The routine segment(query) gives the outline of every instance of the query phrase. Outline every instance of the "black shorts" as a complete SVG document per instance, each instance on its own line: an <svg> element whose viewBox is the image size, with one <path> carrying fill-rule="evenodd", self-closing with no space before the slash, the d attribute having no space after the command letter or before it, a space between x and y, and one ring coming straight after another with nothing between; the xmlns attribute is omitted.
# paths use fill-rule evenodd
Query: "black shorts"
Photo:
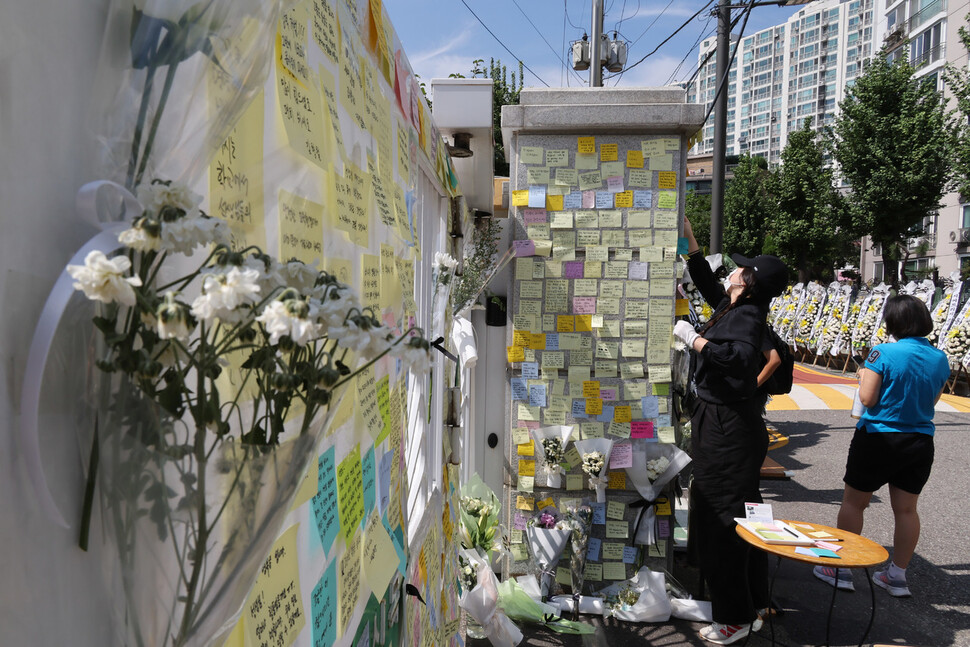
<svg viewBox="0 0 970 647"><path fill-rule="evenodd" d="M863 425L856 430L850 445L844 479L845 484L863 492L874 492L887 483L911 494L919 494L929 477L934 458L933 436L921 433L876 432L868 433Z"/></svg>

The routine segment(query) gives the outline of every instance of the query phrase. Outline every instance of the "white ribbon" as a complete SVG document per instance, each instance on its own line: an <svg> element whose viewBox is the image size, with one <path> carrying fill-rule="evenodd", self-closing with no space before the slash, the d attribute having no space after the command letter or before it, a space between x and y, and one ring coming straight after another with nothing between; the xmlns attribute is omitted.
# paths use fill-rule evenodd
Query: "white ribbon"
<svg viewBox="0 0 970 647"><path fill-rule="evenodd" d="M55 334L68 304L75 291L70 277L65 269L58 278L45 304L36 327L28 355L20 404L21 418L19 432L19 442L29 480L38 498L41 509L50 521L64 528L70 527L51 495L42 463L38 430L39 406L43 375ZM124 207L123 215L140 215L143 209L137 198L122 186L110 181L96 181L84 185L78 191L75 204L77 214L81 220L102 230L81 247L72 257L69 264L82 264L90 251L101 251L108 254L119 248L118 233L127 227L127 223L110 220L110 213L103 220L97 205L97 198L101 189L107 187L117 191L120 202Z"/></svg>

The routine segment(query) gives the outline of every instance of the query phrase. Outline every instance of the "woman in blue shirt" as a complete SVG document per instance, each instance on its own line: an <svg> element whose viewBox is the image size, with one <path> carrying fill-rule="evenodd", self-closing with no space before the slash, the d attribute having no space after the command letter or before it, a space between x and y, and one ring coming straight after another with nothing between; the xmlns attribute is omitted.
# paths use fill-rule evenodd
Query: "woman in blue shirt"
<svg viewBox="0 0 970 647"><path fill-rule="evenodd" d="M872 349L859 375L859 397L866 410L862 415L851 443L846 467L844 495L837 522L838 528L859 534L863 527L863 515L874 492L888 482L895 524L893 558L888 568L873 574L873 582L896 597L910 596L905 571L914 552L920 533L920 522L917 510L918 497L929 476L934 456L933 436L935 427L932 421L936 404L950 375L947 356L924 339L934 328L926 305L914 296L902 295L887 300L884 313L886 333L896 338L897 342L878 345ZM814 573L819 579L843 589L854 590L850 570L816 566Z"/></svg>

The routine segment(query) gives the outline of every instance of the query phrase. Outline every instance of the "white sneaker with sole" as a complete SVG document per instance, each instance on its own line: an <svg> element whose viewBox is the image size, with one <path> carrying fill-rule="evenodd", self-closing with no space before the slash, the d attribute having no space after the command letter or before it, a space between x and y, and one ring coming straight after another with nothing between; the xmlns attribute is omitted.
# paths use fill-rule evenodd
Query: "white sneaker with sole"
<svg viewBox="0 0 970 647"><path fill-rule="evenodd" d="M739 625L728 625L715 622L710 625L700 630L699 633L700 637L709 642L724 645L731 644L744 638L749 635L752 626L750 623Z"/></svg>

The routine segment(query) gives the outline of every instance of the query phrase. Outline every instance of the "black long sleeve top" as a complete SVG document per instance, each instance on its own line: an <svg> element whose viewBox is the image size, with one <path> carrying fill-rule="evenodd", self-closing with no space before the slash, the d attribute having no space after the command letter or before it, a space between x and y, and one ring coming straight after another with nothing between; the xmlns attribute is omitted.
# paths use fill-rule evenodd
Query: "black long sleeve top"
<svg viewBox="0 0 970 647"><path fill-rule="evenodd" d="M730 304L730 300L723 287L716 279L706 260L699 251L688 256L688 268L691 278L705 300L714 310L711 320L719 319L701 335L708 342L699 353L691 353L695 357L693 374L698 396L706 401L721 404L728 404L755 397L757 390L757 377L760 371L762 362L761 350L766 332L768 304L748 299L738 303L729 311L718 317Z"/></svg>

